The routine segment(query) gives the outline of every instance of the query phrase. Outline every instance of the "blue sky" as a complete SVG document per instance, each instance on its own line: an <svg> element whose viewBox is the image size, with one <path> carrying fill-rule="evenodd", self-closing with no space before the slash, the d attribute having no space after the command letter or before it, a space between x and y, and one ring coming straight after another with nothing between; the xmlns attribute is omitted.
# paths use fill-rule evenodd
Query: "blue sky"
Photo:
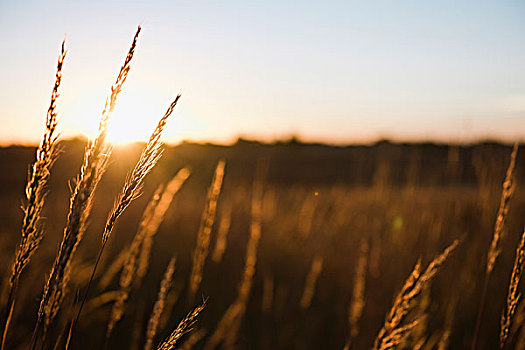
<svg viewBox="0 0 525 350"><path fill-rule="evenodd" d="M182 91L180 104L166 131L166 142L177 142L186 139L228 142L242 135L270 140L296 134L306 139L334 143L366 142L385 137L400 140L468 141L489 138L511 141L525 137L525 3L517 1L332 1L322 2L272 1L258 2L236 1L211 2L201 1L14 1L0 3L0 101L2 105L0 143L37 142L42 132L60 43L66 37L68 49L60 100L60 131L64 137L82 134L90 137L95 132L106 94L117 73L138 24L142 24L143 30L130 75L115 112L112 128L115 141L145 139L173 96Z"/></svg>

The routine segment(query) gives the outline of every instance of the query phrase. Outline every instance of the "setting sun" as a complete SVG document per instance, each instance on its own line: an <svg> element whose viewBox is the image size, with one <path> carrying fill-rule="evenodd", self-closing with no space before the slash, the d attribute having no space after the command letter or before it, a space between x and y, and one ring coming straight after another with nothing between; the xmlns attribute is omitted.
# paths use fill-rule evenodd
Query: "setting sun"
<svg viewBox="0 0 525 350"><path fill-rule="evenodd" d="M525 260L525 148L525 1L305 1L222 2L178 1L27 1L4 1L0 6L0 35L5 53L0 56L0 167L0 350L16 349L273 350L525 349L525 301L522 297Z"/></svg>
<svg viewBox="0 0 525 350"><path fill-rule="evenodd" d="M136 142L146 142L156 125L162 114L159 113L155 114L152 112L153 108L156 112L157 108L154 109L149 101L142 101L138 98L138 102L131 105L122 106L111 115L108 127L108 141L112 143L121 144ZM168 120L170 124L174 120ZM174 116L172 117L176 117L176 111Z"/></svg>
<svg viewBox="0 0 525 350"><path fill-rule="evenodd" d="M119 101L108 122L108 141L115 144L123 144L137 142L146 142L157 123L176 94L161 93L136 84L130 84L126 90L122 91ZM84 136L92 139L97 134L99 119L104 107L106 87L101 84L93 87L80 89L77 94L70 94L64 93L63 111L60 116L61 122L67 130L65 137ZM206 129L201 122L187 113L181 116L181 108L177 105L172 116L165 127L170 137L164 137L163 142L176 143L191 135L198 129ZM179 103L185 103L183 95ZM130 77L131 83L134 77Z"/></svg>

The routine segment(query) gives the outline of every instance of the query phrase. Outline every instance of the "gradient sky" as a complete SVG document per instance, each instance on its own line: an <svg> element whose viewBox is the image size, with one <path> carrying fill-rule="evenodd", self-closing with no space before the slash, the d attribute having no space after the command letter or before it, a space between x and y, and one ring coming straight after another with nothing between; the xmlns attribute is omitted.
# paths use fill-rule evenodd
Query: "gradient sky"
<svg viewBox="0 0 525 350"><path fill-rule="evenodd" d="M183 139L229 141L240 135L269 139L282 138L295 134L307 140L337 143L363 142L385 137L397 140L469 141L486 137L510 141L525 138L525 2L521 1L233 1L20 1L0 2L0 102L3 107L0 116L0 143L32 143L40 139L55 73L55 67L61 41L66 37L68 50L59 105L60 120L59 129L64 138L80 134L93 137L108 89L116 76L138 24L143 28L132 69L117 107L111 127L116 141L146 139L172 98L182 91L180 103L166 131L165 141L177 142Z"/></svg>

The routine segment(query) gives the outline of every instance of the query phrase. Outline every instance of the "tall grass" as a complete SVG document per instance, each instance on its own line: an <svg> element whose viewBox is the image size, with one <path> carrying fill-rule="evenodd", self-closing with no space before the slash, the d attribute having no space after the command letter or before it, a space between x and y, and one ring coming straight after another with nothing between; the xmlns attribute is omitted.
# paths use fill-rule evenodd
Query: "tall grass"
<svg viewBox="0 0 525 350"><path fill-rule="evenodd" d="M515 165L518 149L518 143L515 143L512 150L509 163L503 184L500 203L494 227L493 235L490 247L487 256L486 270L481 295L473 338L471 345L471 350L475 350L481 326L486 296L489 284L490 276L494 268L497 259L501 251L501 240L505 232L505 225L510 206L510 202L514 189L514 173Z"/></svg>
<svg viewBox="0 0 525 350"><path fill-rule="evenodd" d="M191 331L196 321L196 319L199 314L204 308L206 304L205 300L201 305L197 307L192 311L184 318L170 335L170 336L161 343L157 348L157 350L169 350L174 349L177 344L182 337L186 334Z"/></svg>
<svg viewBox="0 0 525 350"><path fill-rule="evenodd" d="M167 210L176 194L189 175L189 171L183 168L171 179L160 196L158 190L148 204L141 220L136 234L127 252L123 268L119 282L119 293L118 297L113 305L107 327L106 336L106 343L108 342L111 335L116 324L123 316L125 309L125 303L129 296L133 282L138 284L143 276L139 274L141 266L145 275L149 260L153 238L163 220Z"/></svg>
<svg viewBox="0 0 525 350"><path fill-rule="evenodd" d="M139 196L146 176L156 164L162 154L160 138L168 117L172 114L180 96L179 94L170 105L165 113L159 121L147 144L141 154L139 160L132 171L128 176L111 212L108 217L102 236L102 242L85 292L76 317L72 323L70 334L71 336L76 324L80 318L83 306L86 300L92 282L105 247L117 220L127 207Z"/></svg>
<svg viewBox="0 0 525 350"><path fill-rule="evenodd" d="M179 191L190 175L190 171L186 168L182 168L177 173L167 184L157 204L153 209L151 216L145 217L139 229L141 234L137 233L136 237L139 241L141 247L139 255L137 270L137 276L135 282L138 286L146 274L148 269L153 241L154 237L157 233L160 226L166 215L166 213L172 202L175 195Z"/></svg>
<svg viewBox="0 0 525 350"><path fill-rule="evenodd" d="M36 152L36 159L30 168L28 179L25 190L26 202L23 209L24 213L20 243L16 251L8 283L9 290L8 294L0 350L4 349L5 343L15 304L17 291L21 274L30 261L45 233L42 214L46 194L45 190L52 166L57 156L58 150L57 142L58 137L55 133L57 125L57 116L56 105L59 95L58 91L61 83L63 62L66 56L65 42L63 40L56 70L56 77L51 96L51 101L47 111L44 135Z"/></svg>
<svg viewBox="0 0 525 350"><path fill-rule="evenodd" d="M162 281L159 290L157 300L155 304L149 320L146 335L147 336L145 345L144 346L144 350L151 350L153 345L154 340L162 313L164 310L167 295L171 287L173 275L175 271L175 257L172 257L167 267Z"/></svg>
<svg viewBox="0 0 525 350"><path fill-rule="evenodd" d="M359 332L359 322L362 315L365 304L365 291L367 268L369 256L369 244L367 239L362 239L360 246L360 251L356 267L351 301L349 307L348 317L349 325L349 336L344 348L346 350L350 349L353 341L357 336Z"/></svg>
<svg viewBox="0 0 525 350"><path fill-rule="evenodd" d="M215 330L206 342L204 349L210 350L215 348L223 342L226 348L232 348L235 344L241 323L245 313L253 282L257 260L257 255L258 247L261 236L262 214L263 180L266 170L266 164L260 163L258 172L254 181L252 191L251 210L250 234L247 246L243 273L236 300L230 305L220 320Z"/></svg>
<svg viewBox="0 0 525 350"><path fill-rule="evenodd" d="M94 194L98 184L106 168L111 151L111 147L106 141L108 121L115 107L118 96L127 77L141 28L139 26L122 67L106 101L99 126L98 136L88 144L84 156L84 160L71 195L69 212L62 242L47 281L45 285L37 316L37 320L33 334L30 348L34 350L41 325L47 330L57 313L67 290L72 259L86 229Z"/></svg>
<svg viewBox="0 0 525 350"><path fill-rule="evenodd" d="M397 295L395 299L392 307L387 315L385 322L374 343L374 349L379 350L393 349L399 346L402 342L404 337L408 335L422 319L418 318L404 325L401 325L409 312L414 308L417 299L420 295L423 289L434 277L442 265L457 247L460 241L456 240L431 262L423 272L421 269L421 263L419 260L410 275Z"/></svg>
<svg viewBox="0 0 525 350"><path fill-rule="evenodd" d="M317 184L282 186L264 183L267 163L260 163L251 184L240 181L229 201L221 208L218 232L212 258L216 263L209 270L220 274L219 292L209 299L212 303L226 299L226 308L215 304L213 310L221 312L208 318L214 322L219 319L214 328L206 329L207 323L191 336L183 338L193 327L208 298L183 318L159 345L155 341L176 313L179 296L184 290L192 302L201 288L225 172L225 160L219 160L207 194L204 210L194 212L191 201L183 201L175 216L184 218L175 225L180 235L165 238L162 244L187 244L189 251L196 238L195 248L180 265L189 274L175 275L175 258L171 258L159 283L150 283L146 276L152 262L154 240L175 196L191 174L183 167L168 183L159 185L146 206L131 242L121 242L125 248L111 256L101 277L96 275L104 251L123 213L141 193L147 176L163 154L160 137L181 95L176 97L160 120L134 167L129 173L105 221L94 259L76 253L90 218L94 196L113 148L106 139L108 122L128 74L140 31L139 27L105 104L96 137L85 148L79 173L72 189L62 240L45 283L29 348L69 347L83 310L86 335L94 339L98 333L88 322L107 320L104 345L129 343L131 349L190 349L203 339L203 349L250 347L258 341L261 348L309 348L356 347L358 337L367 337L375 349L445 349L461 343L451 343L459 332L453 324L472 320L478 311L473 339L463 335L462 342L476 347L489 280L502 249L513 190L518 146L514 145L506 174L484 273L485 282L481 290L476 290L471 278L479 255L473 237L461 258L471 259L469 265L463 260L458 274L450 274L462 280L461 292L449 298L449 305L443 308L435 296L449 287L431 283L460 243L456 240L426 266L419 260L395 297L377 334L370 334L370 317L377 311L384 312L378 298L389 294L389 276L395 276L391 261L405 261L443 240L441 230L453 237L465 230L491 229L486 219L460 222L453 215L470 218L475 210L490 208L490 195L482 196L488 203L479 203L480 193L465 207L460 206L458 197L443 205L454 220L449 224L433 212L443 189L427 191L417 187L419 164L414 161L401 174L409 179L409 186L396 188L395 154L391 157L381 147L379 160L366 174L366 187L372 181L372 188L347 189L335 184L330 188L317 188ZM20 241L13 262L9 261L4 294L5 302L1 349L6 348L8 335L22 344L30 333L23 326L14 325L15 303L28 309L35 297L29 288L19 288L21 277L40 245L45 233L43 211L51 168L58 153L56 105L66 51L63 43L57 66L56 78L46 118L46 128L28 176ZM524 231L517 248L499 329L499 347L525 348L525 304L520 298L519 287L525 259L525 235ZM461 147L448 148L448 165L445 176L456 187L461 180L460 160L465 156ZM233 257L237 249L245 263L238 266L240 282L236 290L224 276L234 270L229 253L223 261L227 243ZM482 303L473 308L474 314L462 315L469 299L480 291ZM348 233L349 222L362 230L364 236L359 245ZM417 223L412 217L419 202L432 203ZM157 296L153 305L133 301L134 293ZM40 276L48 269L45 256L34 266L33 276ZM72 283L83 292L79 304L76 297L64 298ZM313 257L307 277L297 273L307 257ZM334 321L346 310L348 326L336 327ZM187 235L184 229L196 233L190 219L191 214L199 226L196 237ZM349 308L336 304L337 299L346 301L351 287ZM98 296L87 299L92 285L97 287ZM319 332L320 343L308 343L315 332ZM356 265L348 267L348 256L354 253ZM232 226L232 209L241 222ZM118 339L117 324L128 339ZM229 233L244 223L246 231ZM435 194L423 200L415 194ZM121 321L127 313L133 318L127 323ZM339 267L343 277L336 279L334 274ZM233 180L238 174L230 164ZM261 264L262 276L255 275ZM231 287L233 298L225 293ZM252 296L257 308L249 303ZM352 282L348 271L354 272ZM319 231L329 232L321 237ZM304 315L307 326L300 319Z"/></svg>
<svg viewBox="0 0 525 350"><path fill-rule="evenodd" d="M145 226L147 227L161 198L161 196L164 190L164 185L160 184L157 188L147 204L141 219L138 232L142 232L142 235L135 235L130 247L123 249L107 268L104 274L100 279L99 284L98 282L99 289L106 289L114 278L127 262L131 247L136 246L137 254L143 239Z"/></svg>
<svg viewBox="0 0 525 350"><path fill-rule="evenodd" d="M445 350L449 348L453 325L454 315L456 308L457 301L453 300L448 306L447 311L445 318L445 323L443 332L440 334L439 339L437 345L437 350Z"/></svg>
<svg viewBox="0 0 525 350"><path fill-rule="evenodd" d="M315 291L317 283L318 278L322 271L324 258L320 255L316 255L312 261L311 265L310 270L306 278L305 285L302 296L300 300L300 305L302 309L308 309L312 301Z"/></svg>
<svg viewBox="0 0 525 350"><path fill-rule="evenodd" d="M514 315L521 295L518 292L518 288L522 273L525 260L525 230L522 234L519 244L516 250L515 260L510 280L506 307L502 314L500 330L500 348L503 349L507 340Z"/></svg>
<svg viewBox="0 0 525 350"><path fill-rule="evenodd" d="M216 210L219 196L221 191L224 174L225 166L224 160L220 160L217 165L212 182L208 191L206 205L202 215L201 222L197 236L196 248L194 249L192 271L190 275L188 294L190 303L193 303L193 300L202 280L204 264L208 254L212 229L215 218Z"/></svg>
<svg viewBox="0 0 525 350"><path fill-rule="evenodd" d="M220 262L222 259L227 246L227 238L231 223L232 209L231 205L226 205L222 211L218 230L217 237L214 249L212 256L212 260L216 263Z"/></svg>

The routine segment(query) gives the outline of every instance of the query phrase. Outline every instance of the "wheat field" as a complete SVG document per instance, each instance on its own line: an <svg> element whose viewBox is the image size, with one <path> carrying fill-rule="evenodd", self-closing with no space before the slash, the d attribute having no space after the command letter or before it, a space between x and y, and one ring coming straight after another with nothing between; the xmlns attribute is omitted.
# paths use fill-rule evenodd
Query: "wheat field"
<svg viewBox="0 0 525 350"><path fill-rule="evenodd" d="M523 225L525 160L518 147L487 142L473 145L379 143L346 147L288 141L265 143L240 139L230 146L184 143L176 146L162 145L162 133L185 96L175 96L146 143L115 147L106 139L108 122L130 71L140 31L139 27L107 98L97 136L92 140L60 140L57 108L63 64L67 64L67 51L62 44L42 141L38 147L15 146L0 148L0 250L2 349L177 349L464 349L525 348L525 305L520 298L520 282L525 256Z"/></svg>

